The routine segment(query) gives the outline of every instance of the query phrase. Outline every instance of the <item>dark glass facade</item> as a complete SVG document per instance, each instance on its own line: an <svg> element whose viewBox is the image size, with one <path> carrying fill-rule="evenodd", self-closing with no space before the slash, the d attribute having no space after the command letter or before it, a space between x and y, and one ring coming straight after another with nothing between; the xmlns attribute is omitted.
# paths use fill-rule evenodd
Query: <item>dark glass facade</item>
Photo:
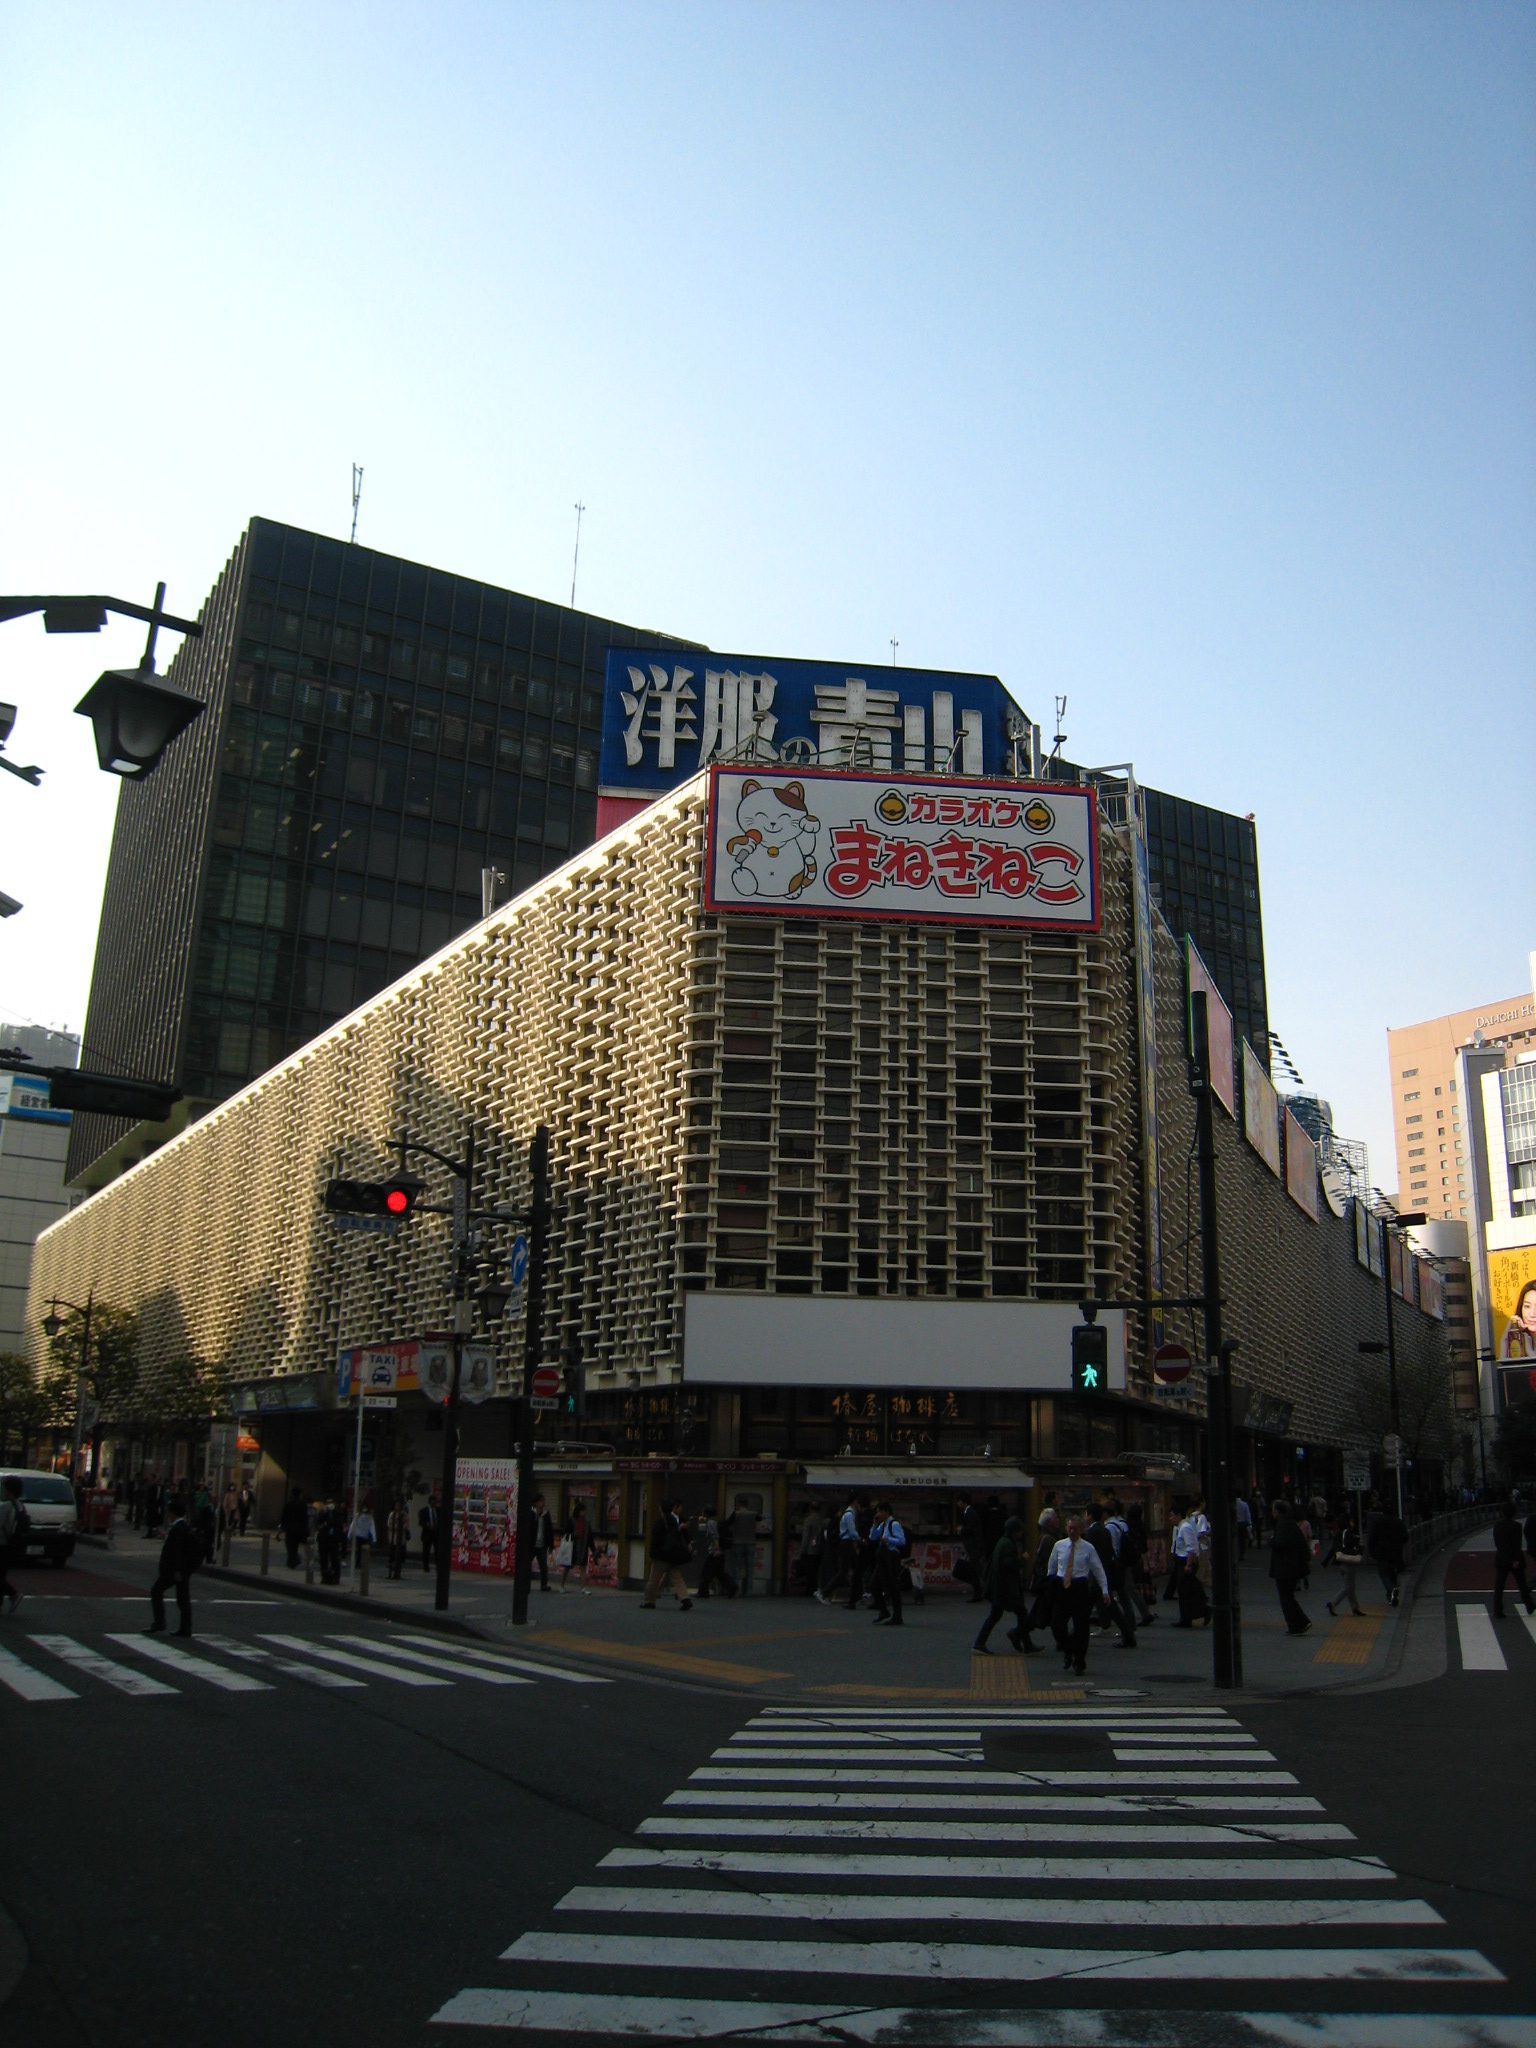
<svg viewBox="0 0 1536 2048"><path fill-rule="evenodd" d="M1152 891L1173 932L1191 937L1234 1015L1234 1028L1268 1062L1267 1000L1255 822L1149 788L1143 788Z"/></svg>
<svg viewBox="0 0 1536 2048"><path fill-rule="evenodd" d="M211 707L148 783L124 789L114 836L82 1064L175 1080L199 1104L223 1099L445 944L482 915L481 870L501 869L510 894L536 879L593 839L605 658L611 640L656 639L655 634L259 518L253 521L203 612L204 639L186 642L170 673ZM104 1118L77 1118L68 1171L80 1176L127 1128Z"/></svg>

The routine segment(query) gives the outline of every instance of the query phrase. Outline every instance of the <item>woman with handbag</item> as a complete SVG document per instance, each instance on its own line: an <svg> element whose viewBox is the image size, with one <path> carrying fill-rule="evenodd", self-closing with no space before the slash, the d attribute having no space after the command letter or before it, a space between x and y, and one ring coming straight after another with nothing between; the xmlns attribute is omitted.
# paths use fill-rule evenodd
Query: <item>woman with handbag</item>
<svg viewBox="0 0 1536 2048"><path fill-rule="evenodd" d="M1364 1558L1360 1534L1352 1516L1347 1511L1341 1515L1330 1553L1324 1564L1336 1564L1341 1571L1342 1589L1337 1600L1340 1608L1347 1599L1352 1616L1362 1616L1366 1613L1359 1603L1356 1588L1356 1573ZM1325 1603L1330 1616L1337 1612L1335 1602L1331 1600Z"/></svg>

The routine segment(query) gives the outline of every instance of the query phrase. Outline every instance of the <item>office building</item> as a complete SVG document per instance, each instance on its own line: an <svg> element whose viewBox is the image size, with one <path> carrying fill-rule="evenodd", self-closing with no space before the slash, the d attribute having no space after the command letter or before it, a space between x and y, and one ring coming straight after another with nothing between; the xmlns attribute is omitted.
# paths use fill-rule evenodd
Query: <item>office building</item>
<svg viewBox="0 0 1536 2048"><path fill-rule="evenodd" d="M1398 1207L1439 1220L1473 1221L1473 1162L1465 1120L1471 1112L1462 1094L1457 1069L1458 1056L1465 1047L1490 1056L1501 1067L1536 1048L1536 999L1529 993L1387 1032L1396 1155Z"/></svg>
<svg viewBox="0 0 1536 2048"><path fill-rule="evenodd" d="M26 1353L30 1347L26 1310L34 1243L40 1233L69 1209L70 1198L64 1181L71 1113L52 1107L48 1081L0 1072L0 1352ZM20 1053L40 1065L71 1066L77 1063L80 1042L71 1034L42 1027L7 1026L0 1035L6 1048Z"/></svg>
<svg viewBox="0 0 1536 2048"><path fill-rule="evenodd" d="M203 636L183 642L169 678L209 704L150 779L121 789L84 1038L84 1066L179 1083L186 1096L166 1126L132 1126L91 1114L77 1117L69 1151L70 1177L93 1189L426 958L482 916L482 871L498 872L502 897L524 887L592 838L606 650L611 642L657 635L257 517L242 537L200 614Z"/></svg>

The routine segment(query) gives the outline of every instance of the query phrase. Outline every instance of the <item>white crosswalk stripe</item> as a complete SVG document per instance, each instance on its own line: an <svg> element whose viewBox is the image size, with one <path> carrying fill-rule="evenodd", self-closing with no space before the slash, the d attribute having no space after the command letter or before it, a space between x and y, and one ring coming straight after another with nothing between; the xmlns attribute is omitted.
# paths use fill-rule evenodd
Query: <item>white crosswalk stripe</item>
<svg viewBox="0 0 1536 2048"><path fill-rule="evenodd" d="M35 1670L7 1650L0 1650L0 1683L21 1698L35 1701L77 1698L78 1693L44 1673Z"/></svg>
<svg viewBox="0 0 1536 2048"><path fill-rule="evenodd" d="M538 1678L574 1685L606 1685L614 1682L603 1676L579 1672L539 1662L496 1649L481 1647L455 1638L452 1643L452 1654L474 1662L530 1674ZM394 1639L423 1648L431 1648L443 1652L446 1639L398 1631Z"/></svg>
<svg viewBox="0 0 1536 2048"><path fill-rule="evenodd" d="M128 1654L125 1662L73 1634L24 1630L8 1635L8 1647L0 1648L0 1693L31 1704L83 1699L90 1694L65 1683L30 1659L59 1660L93 1683L134 1699L166 1698L205 1686L238 1695L273 1694L278 1676L330 1691L360 1691L374 1682L428 1691L461 1685L521 1688L533 1684L536 1677L570 1678L572 1674L526 1659L513 1659L493 1650L481 1653L455 1639L411 1636L378 1640L367 1635L336 1632L321 1639L268 1631L251 1643L222 1633L198 1632L183 1644L160 1634L105 1630L99 1644ZM163 1675L153 1675L139 1667L138 1659L156 1664ZM257 1666L256 1673L231 1666Z"/></svg>
<svg viewBox="0 0 1536 2048"><path fill-rule="evenodd" d="M247 1645L225 1636L204 1634L200 1639L205 1646L238 1660L263 1664L290 1676L326 1689L365 1689L366 1681L320 1666L283 1656L255 1645Z"/></svg>
<svg viewBox="0 0 1536 2048"><path fill-rule="evenodd" d="M140 1698L175 1696L175 1688L144 1672L117 1663L68 1636L38 1633L31 1636L30 1641L80 1671L121 1692Z"/></svg>
<svg viewBox="0 0 1536 2048"><path fill-rule="evenodd" d="M1480 2012L1382 2012L1394 1990L1433 1984L1463 2002L1490 1997L1505 1978L1374 1855L1318 1851L1355 1838L1323 1811L1286 1770L1221 1708L1203 1713L1193 1735L1156 1708L1145 1715L959 1708L956 1712L767 1709L716 1751L555 1907L557 1925L520 1932L496 1961L510 1980L463 1988L431 2016L436 2023L574 2042L580 2040L867 2042L939 2040L958 2048L1300 2048L1536 2048L1536 2022ZM1305 2000L1325 1986L1370 1987L1372 2011L1318 2011ZM1099 1980L1146 1988L1122 2009L1077 2004ZM1306 2009L1235 2011L1261 1987ZM1027 2005L987 2002L1025 1985L1041 1989ZM1210 2009L1167 2003L1202 1990ZM1069 1754L1050 1738L1072 1729Z"/></svg>
<svg viewBox="0 0 1536 2048"><path fill-rule="evenodd" d="M1459 1603L1455 1609L1461 1656L1462 1669L1466 1671L1502 1671L1508 1668L1497 1634L1495 1624L1489 1609L1480 1604Z"/></svg>
<svg viewBox="0 0 1536 2048"><path fill-rule="evenodd" d="M229 1671L160 1638L125 1633L109 1632L106 1639L159 1663L182 1675L193 1677L223 1690L239 1692L268 1691L272 1689L268 1682L243 1672Z"/></svg>
<svg viewBox="0 0 1536 2048"><path fill-rule="evenodd" d="M456 1676L483 1683L505 1686L531 1684L531 1680L524 1676L455 1657L450 1653L429 1653L398 1642L377 1642L366 1636L341 1634L331 1639L338 1644L401 1660L451 1678Z"/></svg>

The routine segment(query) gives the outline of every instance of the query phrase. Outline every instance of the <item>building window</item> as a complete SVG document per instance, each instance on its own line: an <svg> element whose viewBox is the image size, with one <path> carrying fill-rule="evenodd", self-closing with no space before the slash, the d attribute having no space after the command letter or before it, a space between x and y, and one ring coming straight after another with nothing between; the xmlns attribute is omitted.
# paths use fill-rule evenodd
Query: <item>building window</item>
<svg viewBox="0 0 1536 2048"><path fill-rule="evenodd" d="M1405 1079L1418 1077L1419 1070L1416 1068L1401 1070L1400 1077Z"/></svg>
<svg viewBox="0 0 1536 2048"><path fill-rule="evenodd" d="M1407 1116L1406 1121L1409 1125L1421 1124L1423 1120L1422 1113L1413 1113Z"/></svg>
<svg viewBox="0 0 1536 2048"><path fill-rule="evenodd" d="M1405 1093L1402 1098L1404 1102L1415 1101L1420 1099L1421 1091L1410 1091ZM1439 1090L1434 1091L1438 1094Z"/></svg>

